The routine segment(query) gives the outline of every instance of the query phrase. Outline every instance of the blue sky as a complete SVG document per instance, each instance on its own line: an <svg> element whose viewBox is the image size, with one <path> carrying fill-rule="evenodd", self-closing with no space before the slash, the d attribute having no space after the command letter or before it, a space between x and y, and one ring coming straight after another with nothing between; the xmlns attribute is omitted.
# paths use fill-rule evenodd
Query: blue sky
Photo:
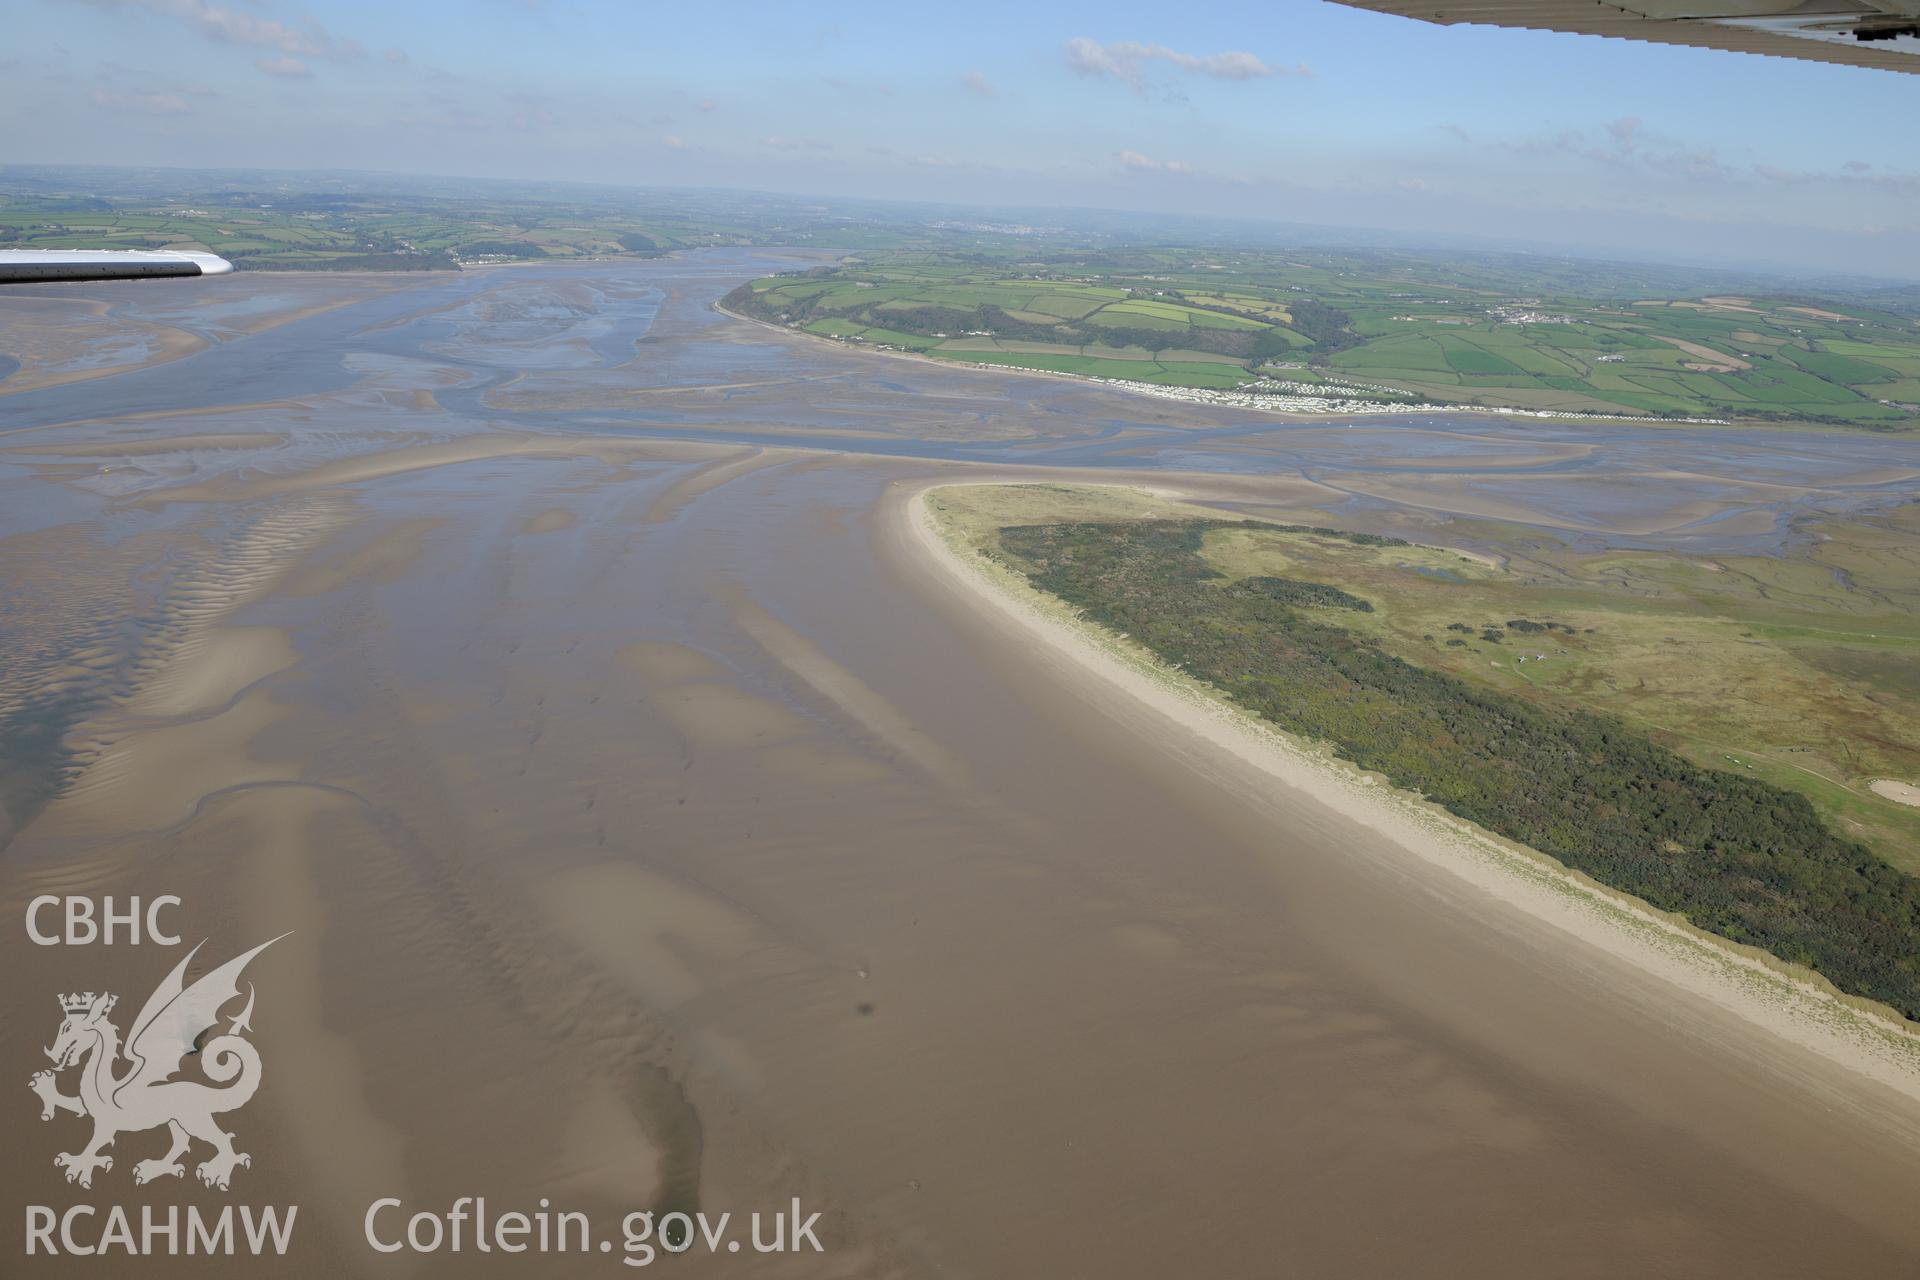
<svg viewBox="0 0 1920 1280"><path fill-rule="evenodd" d="M1920 276L1920 77L1562 35L1433 26L1310 0L1199 4L972 4L959 8L859 4L689 4L503 0L13 0L0 57L0 162L338 168L1221 214L1637 251L1709 262L1762 262Z"/></svg>

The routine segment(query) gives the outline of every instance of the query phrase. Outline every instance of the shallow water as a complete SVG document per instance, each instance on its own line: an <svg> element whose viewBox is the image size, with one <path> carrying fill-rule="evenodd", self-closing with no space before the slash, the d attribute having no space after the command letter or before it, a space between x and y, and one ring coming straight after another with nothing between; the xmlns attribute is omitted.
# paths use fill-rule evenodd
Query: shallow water
<svg viewBox="0 0 1920 1280"><path fill-rule="evenodd" d="M1777 544L1797 515L1883 504L1912 494L1920 449L1908 440L1839 432L1660 427L1428 415L1312 422L1142 398L1063 379L959 369L850 351L727 319L708 305L742 276L793 265L792 256L732 249L661 261L540 266L450 275L223 343L197 356L99 380L0 397L7 431L129 413L214 414L404 384L433 386L436 433L504 427L801 446L914 458L1310 477L1404 505L1422 506L1417 493L1366 488L1425 476L1436 509L1556 526L1572 539L1605 532L1647 544L1667 534L1709 548L1713 521L1731 507L1774 514L1770 535L1744 528L1726 550ZM420 425L415 405L399 417L359 400L328 407L331 426L367 431Z"/></svg>

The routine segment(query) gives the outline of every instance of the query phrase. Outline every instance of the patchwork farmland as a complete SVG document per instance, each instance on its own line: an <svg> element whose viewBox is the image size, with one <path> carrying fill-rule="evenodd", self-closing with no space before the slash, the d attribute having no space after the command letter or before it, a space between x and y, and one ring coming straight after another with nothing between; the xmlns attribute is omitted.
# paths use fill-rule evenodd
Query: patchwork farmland
<svg viewBox="0 0 1920 1280"><path fill-rule="evenodd" d="M1530 275L1524 268L1463 266L1456 261L1318 254L1173 255L1141 252L1003 264L901 253L750 283L727 299L732 310L827 338L958 361L1220 390L1308 387L1329 396L1621 415L1813 422L1896 429L1920 421L1920 327L1910 306L1794 294L1686 295L1684 272L1665 282L1653 268L1629 275L1633 293L1579 294L1580 272Z"/></svg>

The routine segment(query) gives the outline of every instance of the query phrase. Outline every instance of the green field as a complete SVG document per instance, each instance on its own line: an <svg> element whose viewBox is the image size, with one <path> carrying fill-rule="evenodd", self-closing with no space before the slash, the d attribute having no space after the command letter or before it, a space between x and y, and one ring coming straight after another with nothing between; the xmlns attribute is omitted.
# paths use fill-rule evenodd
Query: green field
<svg viewBox="0 0 1920 1280"><path fill-rule="evenodd" d="M201 249L219 253L243 270L433 270L475 263L586 256L653 254L682 245L678 238L648 229L638 218L589 220L578 212L496 205L484 211L446 207L382 195L353 196L218 191L154 200L0 197L0 247L47 248Z"/></svg>
<svg viewBox="0 0 1920 1280"><path fill-rule="evenodd" d="M876 251L833 268L753 281L727 300L736 311L840 339L963 361L1217 389L1284 389L1280 384L1314 382L1335 399L1394 400L1617 415L1820 423L1884 429L1920 427L1920 295L1910 290L1841 297L1780 291L1728 294L1724 282L1646 268L1560 272L1434 256L1314 252L1210 254L1145 249L1135 252L1042 254L1011 263L998 256Z"/></svg>
<svg viewBox="0 0 1920 1280"><path fill-rule="evenodd" d="M852 200L835 204L750 192L679 192L588 185L417 178L396 175L233 171L210 172L0 165L0 248L173 248L210 250L230 259L239 270L452 270L464 265L535 260L655 256L672 250L746 245L832 248L842 252L901 247L955 249L997 244L1008 236L965 228L929 224L924 210Z"/></svg>

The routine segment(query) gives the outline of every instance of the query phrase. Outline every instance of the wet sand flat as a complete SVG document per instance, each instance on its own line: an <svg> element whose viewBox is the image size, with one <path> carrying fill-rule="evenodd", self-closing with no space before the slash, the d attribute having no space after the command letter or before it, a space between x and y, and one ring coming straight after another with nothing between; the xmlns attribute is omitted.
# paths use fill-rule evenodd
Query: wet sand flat
<svg viewBox="0 0 1920 1280"><path fill-rule="evenodd" d="M217 343L309 317L374 296L419 285L399 275L344 277L334 273L299 272L246 275L211 297L190 289L141 289L142 282L104 282L85 285L11 286L0 312L0 347L20 365L0 382L0 395L111 376L177 360Z"/></svg>
<svg viewBox="0 0 1920 1280"><path fill-rule="evenodd" d="M1131 444L1161 429L1153 418L1096 424L1059 390L946 440L996 383L851 361L858 412L810 399L788 415L813 438L760 438L775 407L745 386L737 418L703 401L700 431L662 420L494 420L475 377L396 346L420 325L491 326L489 367L507 373L528 338L502 310L451 313L412 294L296 321L159 368L95 380L142 414L139 449L114 457L110 397L35 391L0 463L0 561L13 604L0 712L41 746L6 756L12 837L0 855L0 910L16 918L37 893L180 894L182 930L224 956L291 929L251 970L267 1084L230 1123L254 1157L231 1199L303 1206L287 1275L613 1275L619 1257L379 1256L363 1243L360 1218L377 1196L440 1210L462 1194L525 1210L545 1195L611 1228L632 1208L820 1209L824 1255L681 1257L687 1274L830 1276L1693 1276L1910 1275L1920 1260L1920 1107L1896 1079L1848 1065L1410 852L1391 830L1177 727L937 573L902 523L908 497L934 481L1125 475L1234 506L1382 519L1338 482L1336 440L1305 441L1289 465L1228 472L1084 452L1089 435ZM40 1124L23 1082L58 1023L52 992L109 988L136 1004L175 957L164 950L30 946L10 927L3 1006L21 1086L0 1171L0 1253L20 1259L21 1204L211 1202L191 1181L134 1189L127 1167L159 1139L143 1134L89 1192L64 1184L51 1159L79 1139L71 1116ZM740 277L738 263L648 263L658 314L630 354L597 328L571 345L662 385L796 357L729 347L738 332L694 305ZM326 368L293 361L273 379L242 359L304 326L355 331L395 319ZM1637 466L1636 449L1581 438L1498 469L1540 486L1545 468ZM930 426L889 453L828 439L926 395ZM1834 445L1821 466L1851 476L1898 447ZM154 1260L157 1273L250 1274L245 1259ZM225 368L194 408L173 372ZM1832 487L1807 503L1882 500Z"/></svg>

